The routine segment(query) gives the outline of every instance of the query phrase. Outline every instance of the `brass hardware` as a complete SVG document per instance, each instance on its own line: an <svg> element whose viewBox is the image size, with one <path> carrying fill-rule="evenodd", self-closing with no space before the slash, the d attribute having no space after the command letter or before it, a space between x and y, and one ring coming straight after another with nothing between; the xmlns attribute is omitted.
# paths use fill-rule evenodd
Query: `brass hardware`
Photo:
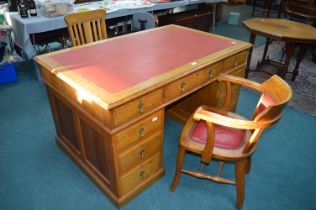
<svg viewBox="0 0 316 210"><path fill-rule="evenodd" d="M140 137L144 137L144 133L145 131L143 127L142 126L139 130L139 133Z"/></svg>
<svg viewBox="0 0 316 210"><path fill-rule="evenodd" d="M237 57L235 61L235 66L238 66L238 62Z"/></svg>
<svg viewBox="0 0 316 210"><path fill-rule="evenodd" d="M213 73L212 70L209 70L208 73L209 78L212 78L213 77Z"/></svg>
<svg viewBox="0 0 316 210"><path fill-rule="evenodd" d="M141 149L140 153L141 159L144 159L144 149Z"/></svg>
<svg viewBox="0 0 316 210"><path fill-rule="evenodd" d="M140 98L139 102L138 107L139 112L142 114L143 112L143 104Z"/></svg>
<svg viewBox="0 0 316 210"><path fill-rule="evenodd" d="M145 174L145 171L143 170L141 170L140 174L139 174L141 178L144 178Z"/></svg>
<svg viewBox="0 0 316 210"><path fill-rule="evenodd" d="M180 86L182 92L183 91L184 91L186 85L185 82L182 82Z"/></svg>

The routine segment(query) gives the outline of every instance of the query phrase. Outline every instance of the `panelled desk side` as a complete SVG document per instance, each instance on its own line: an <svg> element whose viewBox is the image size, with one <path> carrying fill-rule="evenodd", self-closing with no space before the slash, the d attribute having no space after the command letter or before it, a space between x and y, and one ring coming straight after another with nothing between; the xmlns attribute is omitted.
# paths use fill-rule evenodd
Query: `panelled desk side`
<svg viewBox="0 0 316 210"><path fill-rule="evenodd" d="M120 207L138 194L163 175L164 171L162 167L162 154L164 119L165 112L176 120L184 122L197 106L203 104L222 107L225 95L225 85L216 81L216 76L222 72L243 77L245 68L248 50L252 46L248 43L177 26L168 26L102 41L85 46L84 50L92 50L104 45L104 53L108 47L116 41L118 45L130 39L136 39L143 36L152 38L159 33L159 41L170 42L168 34L172 32L197 36L209 36L213 39L218 39L234 43L230 46L212 53L201 56L189 62L192 53L188 51L188 58L183 59L184 63L152 77L146 78L142 81L125 87L123 83L118 91L110 91L96 84L93 79L89 80L76 70L72 69L74 65L62 65L63 60L56 59L83 47L68 49L35 57L40 67L43 80L46 86L57 134L57 142L81 168L112 201L116 205ZM240 88L236 85L233 89L233 103L230 109L235 109ZM163 61L147 60L144 65L148 62L159 67L164 65ZM173 50L172 53L180 59L185 52L179 52L175 55ZM102 64L101 74L108 66L106 64ZM145 59L147 54L140 52L140 58ZM133 68L133 64L127 65L126 69ZM159 56L155 50L151 55ZM105 55L110 57L115 53L109 53ZM93 69L93 64L86 66ZM126 51L133 46L128 45ZM162 51L167 46L161 46ZM188 45L191 40L186 40Z"/></svg>

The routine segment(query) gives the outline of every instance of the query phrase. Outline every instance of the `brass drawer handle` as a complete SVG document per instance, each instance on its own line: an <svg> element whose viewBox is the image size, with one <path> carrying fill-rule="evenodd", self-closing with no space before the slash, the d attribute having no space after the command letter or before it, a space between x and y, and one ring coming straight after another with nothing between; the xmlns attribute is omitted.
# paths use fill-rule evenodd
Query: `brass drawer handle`
<svg viewBox="0 0 316 210"><path fill-rule="evenodd" d="M144 137L144 136L145 132L144 134L145 130L142 126L139 130L139 133L140 137Z"/></svg>
<svg viewBox="0 0 316 210"><path fill-rule="evenodd" d="M142 170L139 175L141 175L139 176L143 179L145 175L145 171L143 170Z"/></svg>
<svg viewBox="0 0 316 210"><path fill-rule="evenodd" d="M180 85L181 91L184 91L185 90L185 86L186 86L185 82L182 82Z"/></svg>
<svg viewBox="0 0 316 210"><path fill-rule="evenodd" d="M138 106L138 110L142 115L143 111L143 106L144 106L140 98Z"/></svg>
<svg viewBox="0 0 316 210"><path fill-rule="evenodd" d="M144 149L141 149L140 153L141 159L144 159Z"/></svg>

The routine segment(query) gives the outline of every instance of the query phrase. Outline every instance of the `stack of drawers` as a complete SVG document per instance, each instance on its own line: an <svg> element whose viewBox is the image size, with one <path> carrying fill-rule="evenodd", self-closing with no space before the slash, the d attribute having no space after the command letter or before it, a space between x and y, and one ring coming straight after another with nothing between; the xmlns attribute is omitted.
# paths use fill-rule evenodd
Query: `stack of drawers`
<svg viewBox="0 0 316 210"><path fill-rule="evenodd" d="M129 192L134 188L142 183L142 182L162 168L162 153L164 118L164 113L162 109L147 117L115 134L115 142L117 154L117 161L118 165L120 189L119 191L122 196Z"/></svg>

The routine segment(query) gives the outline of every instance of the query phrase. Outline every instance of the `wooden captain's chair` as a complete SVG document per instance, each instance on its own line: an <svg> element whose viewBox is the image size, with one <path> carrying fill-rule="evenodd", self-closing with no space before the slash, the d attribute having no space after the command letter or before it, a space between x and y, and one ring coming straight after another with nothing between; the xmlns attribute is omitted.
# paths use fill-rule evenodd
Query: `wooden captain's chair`
<svg viewBox="0 0 316 210"><path fill-rule="evenodd" d="M67 14L64 18L67 25L70 38L70 40L73 46L77 46L97 41L102 40L107 38L106 24L105 19L106 11L103 9L96 10L82 12Z"/></svg>
<svg viewBox="0 0 316 210"><path fill-rule="evenodd" d="M182 131L179 141L179 149L175 175L170 190L174 191L180 179L181 173L185 173L199 178L206 179L216 182L236 185L237 189L237 196L236 209L242 208L244 197L244 174L250 172L251 157L255 150L260 136L265 129L279 120L283 113L283 109L292 96L292 91L288 84L279 77L275 75L261 84L245 79L229 75L221 74L217 80L226 82L226 100L223 109L219 109L203 106L199 107L193 114L186 123ZM231 87L232 83L243 85L261 92L261 97L254 111L251 119L249 120L235 113L227 111L230 103L231 98L230 93L232 92ZM185 152L188 151L201 155L201 164L198 171L187 170L182 168ZM225 161L236 162L235 173L236 179L233 181L219 176ZM210 163L211 158L216 159L220 161L218 169L215 175L209 175L204 173L205 166Z"/></svg>

